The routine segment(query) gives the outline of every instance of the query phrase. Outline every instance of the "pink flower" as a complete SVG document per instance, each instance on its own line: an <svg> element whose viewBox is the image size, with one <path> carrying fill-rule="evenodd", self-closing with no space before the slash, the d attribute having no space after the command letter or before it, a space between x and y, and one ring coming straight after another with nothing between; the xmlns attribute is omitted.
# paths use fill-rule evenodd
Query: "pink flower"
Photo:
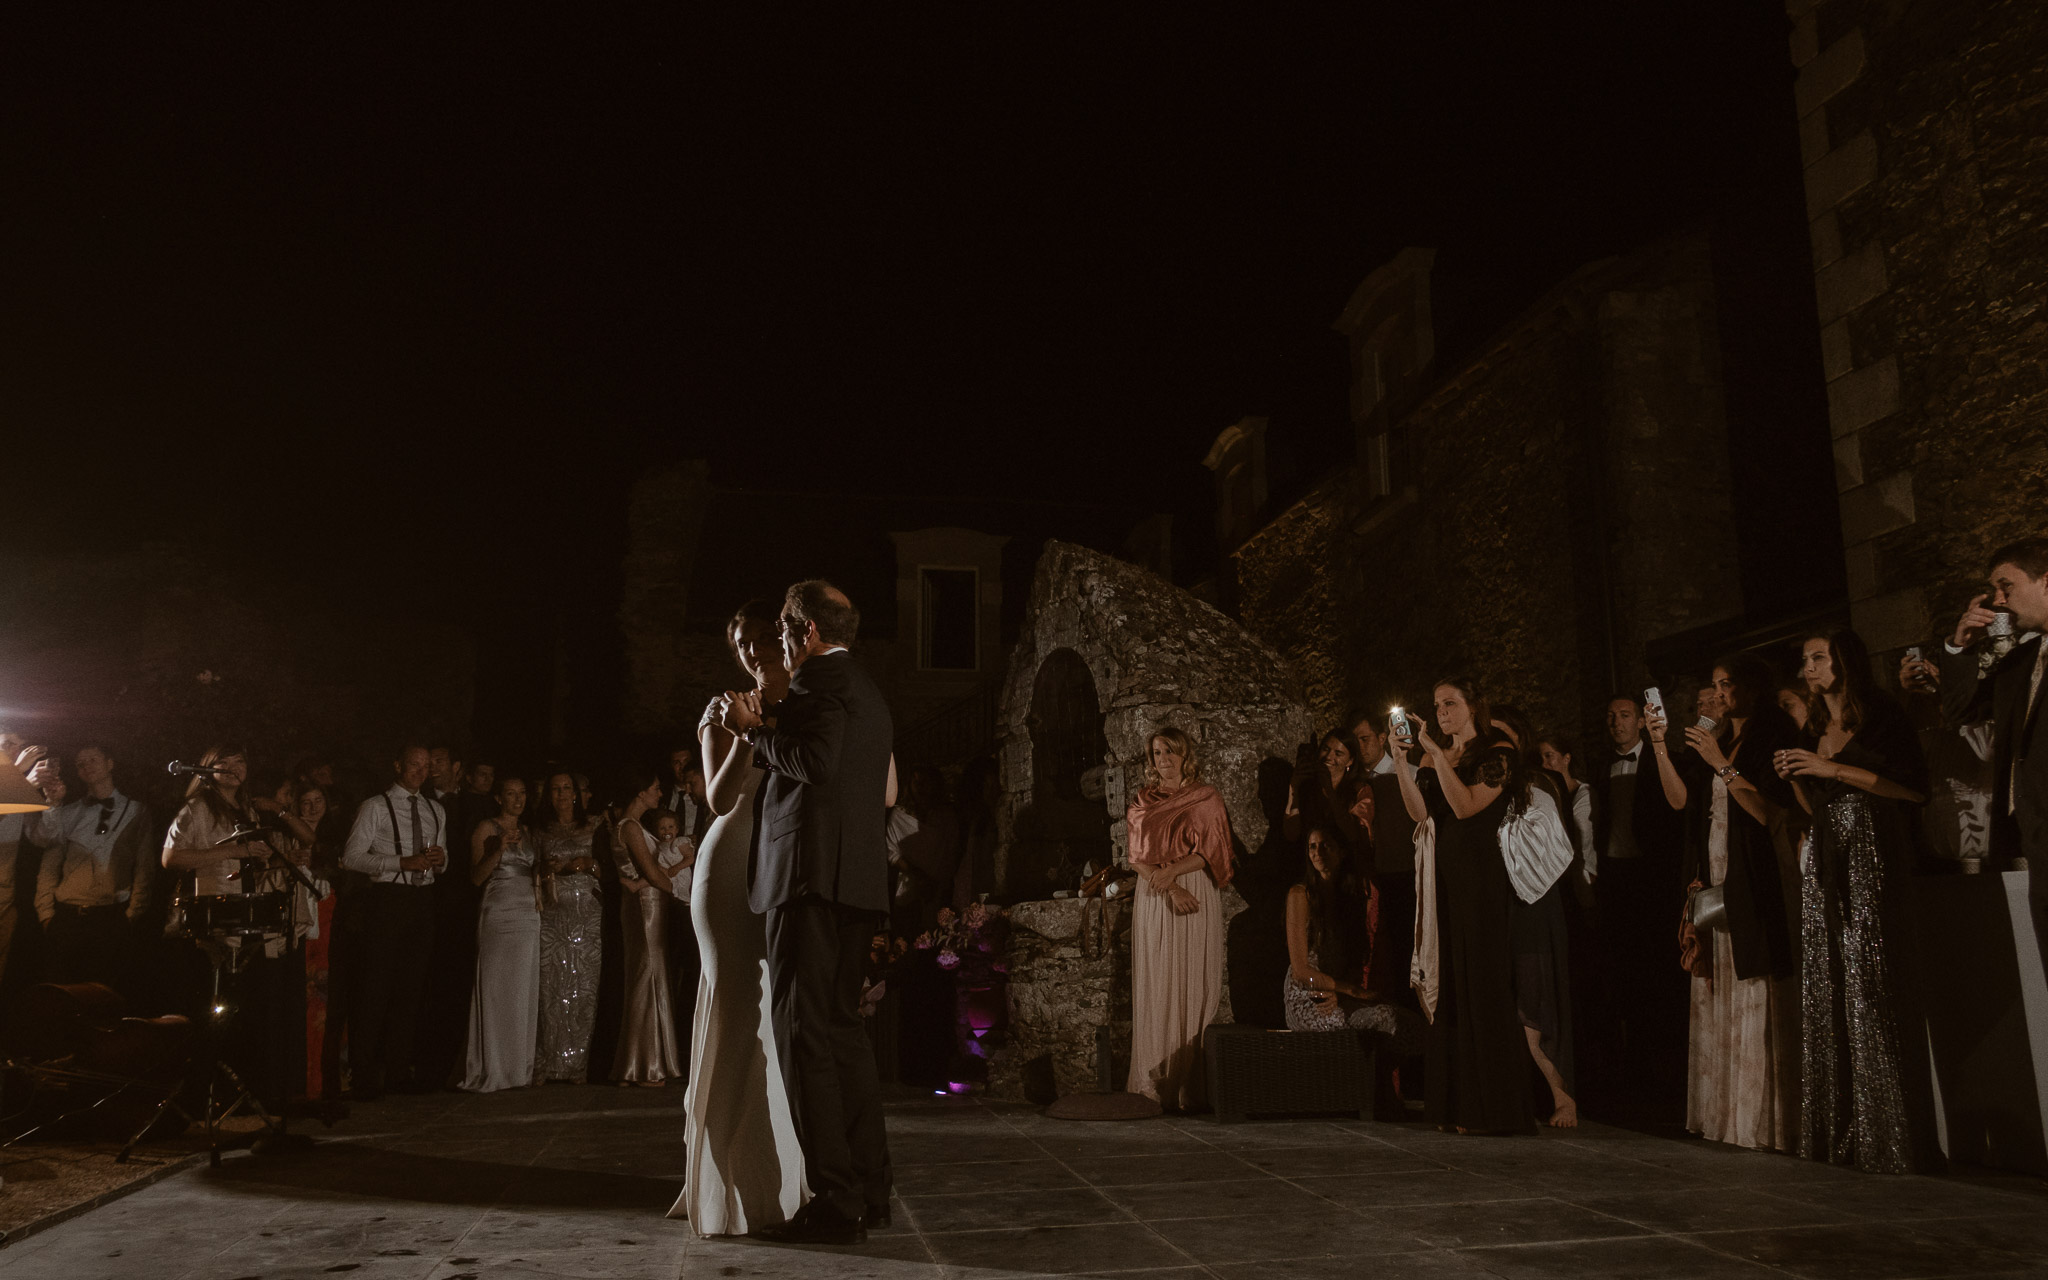
<svg viewBox="0 0 2048 1280"><path fill-rule="evenodd" d="M915 944L918 949L930 949L934 944L933 936L929 931L920 935L917 939Z"/></svg>
<svg viewBox="0 0 2048 1280"><path fill-rule="evenodd" d="M988 913L985 906L977 902L968 906L965 911L964 919L967 926L971 929L979 929L988 921Z"/></svg>
<svg viewBox="0 0 2048 1280"><path fill-rule="evenodd" d="M936 958L936 962L941 968L950 969L956 968L960 962L959 956L950 949L941 949Z"/></svg>
<svg viewBox="0 0 2048 1280"><path fill-rule="evenodd" d="M956 919L955 915L950 908L941 908L936 914L936 922L941 929L950 928Z"/></svg>

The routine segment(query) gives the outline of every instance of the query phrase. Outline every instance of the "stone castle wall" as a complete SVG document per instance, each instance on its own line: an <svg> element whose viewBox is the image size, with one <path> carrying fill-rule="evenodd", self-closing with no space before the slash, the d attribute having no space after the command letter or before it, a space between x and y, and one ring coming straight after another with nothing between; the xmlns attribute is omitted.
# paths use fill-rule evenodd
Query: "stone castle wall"
<svg viewBox="0 0 2048 1280"><path fill-rule="evenodd" d="M2048 528L2048 317L2048 9L2033 0L1788 0L1795 90L1853 622L1886 667L1897 650L1946 629L1983 578L1985 556L2003 542Z"/></svg>
<svg viewBox="0 0 2048 1280"><path fill-rule="evenodd" d="M1608 690L1646 682L1645 646L1653 639L1737 615L1741 609L1708 243L1693 234L1583 270L1551 294L1402 417L1414 458L1413 487L1367 504L1355 468L1337 473L1254 535L1229 560L1240 615L1250 629L1275 646L1301 677L1319 728L1334 727L1349 706L1383 715L1389 704L1426 700L1430 681L1462 671L1500 700L1516 701L1541 725L1584 735L1596 732Z"/></svg>

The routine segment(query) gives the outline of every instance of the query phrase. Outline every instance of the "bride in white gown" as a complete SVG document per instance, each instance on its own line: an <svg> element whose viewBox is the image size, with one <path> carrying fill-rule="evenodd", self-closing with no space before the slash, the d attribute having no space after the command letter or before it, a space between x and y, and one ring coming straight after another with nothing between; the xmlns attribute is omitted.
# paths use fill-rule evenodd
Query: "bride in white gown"
<svg viewBox="0 0 2048 1280"><path fill-rule="evenodd" d="M688 1151L684 1189L667 1216L688 1219L699 1236L736 1235L791 1219L807 1198L801 1152L772 1029L764 922L748 905L748 866L754 819L754 799L762 774L754 767L752 748L716 724L723 699L714 701L698 727L710 809L716 815L699 848L692 885L691 915L702 958L686 1097ZM782 700L790 682L780 643L778 609L761 599L743 607L726 632L741 666L754 678L764 706Z"/></svg>

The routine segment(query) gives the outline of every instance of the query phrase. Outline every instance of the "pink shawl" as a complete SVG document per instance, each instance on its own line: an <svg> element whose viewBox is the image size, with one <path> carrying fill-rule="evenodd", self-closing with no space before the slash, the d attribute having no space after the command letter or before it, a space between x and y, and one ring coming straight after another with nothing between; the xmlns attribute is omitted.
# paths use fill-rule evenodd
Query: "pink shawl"
<svg viewBox="0 0 2048 1280"><path fill-rule="evenodd" d="M1194 784L1170 793L1155 786L1143 789L1134 794L1127 813L1129 856L1134 865L1167 865L1192 852L1205 859L1218 889L1228 884L1232 876L1233 850L1227 811L1215 788L1206 784Z"/></svg>

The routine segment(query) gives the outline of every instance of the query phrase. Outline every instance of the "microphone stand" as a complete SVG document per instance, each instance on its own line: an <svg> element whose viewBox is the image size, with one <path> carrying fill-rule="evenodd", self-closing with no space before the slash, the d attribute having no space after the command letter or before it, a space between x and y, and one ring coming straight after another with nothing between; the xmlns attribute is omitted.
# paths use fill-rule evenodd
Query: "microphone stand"
<svg viewBox="0 0 2048 1280"><path fill-rule="evenodd" d="M282 1155L311 1148L316 1142L310 1135L290 1133L287 1097L273 1118L253 1093L214 1052L214 1061L255 1108L265 1124L265 1132L251 1144L251 1153L259 1155ZM315 882L302 868L288 859L274 853L270 859L244 858L242 862L259 861L267 869L281 866L316 900L320 896ZM282 825L260 820L254 823L240 824L213 847L246 842L255 837L274 832L288 833ZM286 916L285 953L290 954L295 938L298 904L294 893L292 907ZM220 983L224 957L215 955L213 976L214 992L212 1008L221 1010ZM261 934L244 934L244 942L255 940L261 946ZM220 1162L216 1137L212 1159L214 1166ZM209 948L210 952L226 951L224 947Z"/></svg>

